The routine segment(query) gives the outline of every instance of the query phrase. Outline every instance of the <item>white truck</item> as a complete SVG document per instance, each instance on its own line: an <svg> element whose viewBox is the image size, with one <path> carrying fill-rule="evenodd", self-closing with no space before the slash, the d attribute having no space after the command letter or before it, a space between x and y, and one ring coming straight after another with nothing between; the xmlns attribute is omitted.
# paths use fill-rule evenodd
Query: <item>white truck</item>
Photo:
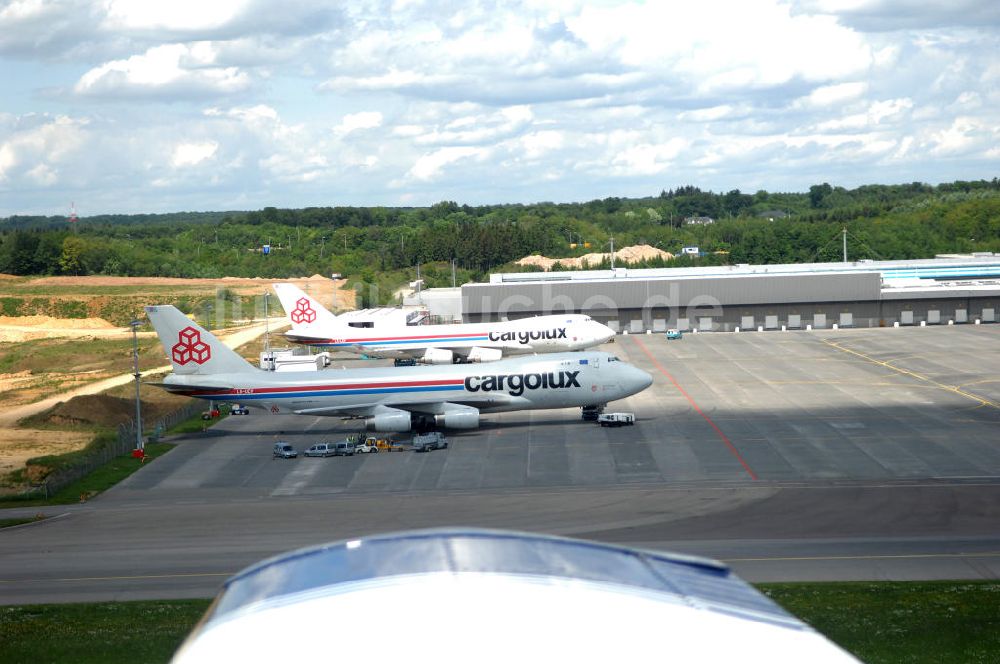
<svg viewBox="0 0 1000 664"><path fill-rule="evenodd" d="M603 413L598 416L597 421L603 427L609 426L614 427L629 425L634 425L635 421L635 417L633 413L621 412L614 412L612 413Z"/></svg>
<svg viewBox="0 0 1000 664"><path fill-rule="evenodd" d="M434 431L414 435L411 445L414 452L426 452L438 449L445 449L449 446L443 433Z"/></svg>

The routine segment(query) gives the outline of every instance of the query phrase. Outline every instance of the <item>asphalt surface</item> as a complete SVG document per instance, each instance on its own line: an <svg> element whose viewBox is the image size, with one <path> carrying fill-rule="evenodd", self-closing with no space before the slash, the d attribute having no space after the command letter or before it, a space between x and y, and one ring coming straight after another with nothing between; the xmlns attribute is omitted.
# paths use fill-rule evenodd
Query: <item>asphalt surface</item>
<svg viewBox="0 0 1000 664"><path fill-rule="evenodd" d="M0 532L0 603L17 603L212 596L227 576L256 561L300 546L394 530L455 525L528 530L701 555L724 560L750 581L1000 578L1000 325L927 328L689 335L670 343L660 335L622 337L605 349L654 374L654 386L608 409L635 411L638 421L633 427L605 428L580 420L577 409L485 415L481 430L449 434L450 448L425 454L397 452L347 458L271 459L272 442L285 439L299 449L355 431L354 423L336 419L263 414L229 418L208 431L178 441L177 448L105 494L85 504L43 510L57 518Z"/></svg>

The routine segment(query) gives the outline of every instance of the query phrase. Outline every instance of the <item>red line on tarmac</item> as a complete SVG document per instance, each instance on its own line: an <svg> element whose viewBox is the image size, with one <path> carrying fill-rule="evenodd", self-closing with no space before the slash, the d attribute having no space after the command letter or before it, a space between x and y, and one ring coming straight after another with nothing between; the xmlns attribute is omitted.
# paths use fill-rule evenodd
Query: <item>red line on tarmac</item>
<svg viewBox="0 0 1000 664"><path fill-rule="evenodd" d="M696 412L703 417L723 442L753 480L758 480L758 477L731 441L713 421L708 415L703 412L694 400L683 388L676 380L656 359L647 349L639 339L633 337L633 339L639 347L647 356L661 373L667 377L671 382L689 402Z"/></svg>

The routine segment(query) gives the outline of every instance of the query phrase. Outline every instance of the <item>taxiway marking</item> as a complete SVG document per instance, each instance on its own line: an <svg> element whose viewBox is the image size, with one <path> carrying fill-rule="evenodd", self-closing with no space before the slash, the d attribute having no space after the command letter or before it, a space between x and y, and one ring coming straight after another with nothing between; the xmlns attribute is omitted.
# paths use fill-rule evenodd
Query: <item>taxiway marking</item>
<svg viewBox="0 0 1000 664"><path fill-rule="evenodd" d="M936 381L924 375L894 366L890 362L879 360L863 353L842 346L837 343L822 338L822 343L846 353L854 355L874 364L891 370L900 374L912 377L928 383L942 390L954 393L978 402L982 405L1000 409L1000 404L984 397L963 390L958 387L944 384Z"/></svg>
<svg viewBox="0 0 1000 664"><path fill-rule="evenodd" d="M758 477L735 446L726 435L707 414L703 412L694 400L683 388L669 372L661 365L640 340L636 338L634 341L643 352L660 372L667 377L678 390L687 400L698 414L706 421L753 480L758 480Z"/></svg>

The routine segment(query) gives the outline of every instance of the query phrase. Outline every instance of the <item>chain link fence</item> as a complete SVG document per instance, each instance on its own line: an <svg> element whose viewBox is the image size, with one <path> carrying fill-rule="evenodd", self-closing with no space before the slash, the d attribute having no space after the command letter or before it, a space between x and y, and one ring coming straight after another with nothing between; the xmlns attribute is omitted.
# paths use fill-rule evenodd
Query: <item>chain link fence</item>
<svg viewBox="0 0 1000 664"><path fill-rule="evenodd" d="M119 425L116 436L107 437L103 444L88 452L78 463L52 472L41 482L20 495L24 499L48 498L59 491L108 463L114 458L128 454L136 447L136 425L134 419ZM204 403L193 399L190 403L152 422L146 421L143 430L151 432L148 441L155 442L170 428L194 416L204 409Z"/></svg>

